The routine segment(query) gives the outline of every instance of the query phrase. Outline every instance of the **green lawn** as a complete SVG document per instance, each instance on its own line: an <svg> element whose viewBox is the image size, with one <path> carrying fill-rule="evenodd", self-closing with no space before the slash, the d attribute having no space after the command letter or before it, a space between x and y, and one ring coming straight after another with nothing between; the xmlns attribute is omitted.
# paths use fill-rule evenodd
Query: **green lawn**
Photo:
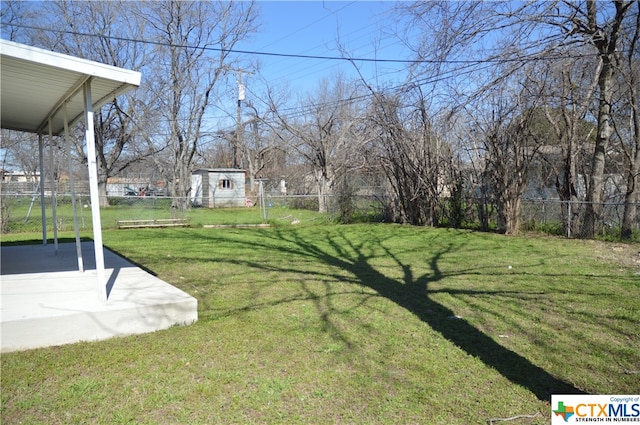
<svg viewBox="0 0 640 425"><path fill-rule="evenodd" d="M248 208L221 208L217 209L201 208L192 208L186 211L178 211L171 208L171 198L135 198L112 199L112 205L101 209L101 223L103 229L116 229L118 220L146 220L176 218L186 218L192 227L215 224L233 225L242 224L260 224L266 221L275 224L288 224L295 220L302 222L327 222L327 216L310 210L294 209L285 206L275 205L262 210L259 206ZM31 198L26 197L2 199L5 209L3 217L6 221L6 230L9 235L2 235L4 239L22 238L21 233L41 232L41 207L38 199L31 205ZM73 211L70 197L58 200L56 221L58 232L73 231L74 227ZM79 228L90 236L92 227L92 216L87 199L78 201L77 215ZM53 227L52 210L47 203L47 224L48 236L52 239Z"/></svg>
<svg viewBox="0 0 640 425"><path fill-rule="evenodd" d="M640 394L640 260L638 246L534 236L512 237L467 231L368 224L340 226L309 218L299 225L281 224L268 228L106 230L103 237L106 245L198 298L200 319L193 325L144 335L2 355L2 423L30 423L269 424L278 423L485 424L491 419L539 413L538 417L507 422L549 424L551 393ZM37 238L38 234L24 234L23 239Z"/></svg>

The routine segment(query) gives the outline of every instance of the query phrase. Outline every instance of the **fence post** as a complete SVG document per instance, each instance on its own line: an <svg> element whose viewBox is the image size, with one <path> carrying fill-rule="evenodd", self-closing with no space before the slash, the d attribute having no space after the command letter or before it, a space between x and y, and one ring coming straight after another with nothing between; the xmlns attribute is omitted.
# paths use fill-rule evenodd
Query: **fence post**
<svg viewBox="0 0 640 425"><path fill-rule="evenodd" d="M567 201L568 205L567 214L567 238L571 238L571 219L572 215L571 208L571 200Z"/></svg>

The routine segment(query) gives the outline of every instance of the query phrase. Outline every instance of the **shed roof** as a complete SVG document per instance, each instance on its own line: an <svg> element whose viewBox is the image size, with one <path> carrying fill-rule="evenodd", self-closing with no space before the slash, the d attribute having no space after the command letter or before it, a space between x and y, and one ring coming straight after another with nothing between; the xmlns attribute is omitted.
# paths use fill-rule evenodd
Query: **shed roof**
<svg viewBox="0 0 640 425"><path fill-rule="evenodd" d="M193 174L212 173L239 173L246 174L246 171L244 169L228 168L212 168L208 169L197 169L193 171Z"/></svg>
<svg viewBox="0 0 640 425"><path fill-rule="evenodd" d="M83 83L91 79L93 106L94 111L113 99L120 93L140 85L141 73L133 71L5 40L0 39L1 116L0 121L2 128L37 133L48 133L48 119L52 118L52 133L59 136L64 130L64 121L61 111L62 105L66 103L69 124L72 125L83 118L84 106L82 91Z"/></svg>

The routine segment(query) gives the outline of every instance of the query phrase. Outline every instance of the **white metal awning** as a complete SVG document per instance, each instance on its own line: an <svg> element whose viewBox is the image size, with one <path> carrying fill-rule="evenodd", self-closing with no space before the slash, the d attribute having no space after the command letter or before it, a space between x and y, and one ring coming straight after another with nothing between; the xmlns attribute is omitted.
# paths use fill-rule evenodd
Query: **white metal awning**
<svg viewBox="0 0 640 425"><path fill-rule="evenodd" d="M60 107L66 102L70 126L84 117L84 102L82 96L82 86L90 78L94 111L113 99L119 94L139 86L141 78L140 72L133 71L5 40L0 39L1 67L1 124L3 128L34 133L48 133L48 119L52 118L52 131L55 136L61 134L65 128Z"/></svg>
<svg viewBox="0 0 640 425"><path fill-rule="evenodd" d="M42 184L43 170L43 135L56 135L65 134L70 126L81 120L85 121L85 141L87 152L96 265L100 299L107 300L97 177L97 167L93 112L120 94L138 86L141 79L140 73L34 47L0 39L0 123L2 128L39 134L40 175ZM75 207L75 196L72 191L79 271L83 272L82 257ZM43 243L47 243L44 185L40 184L42 211ZM52 186L52 211L54 222L56 217L55 200L55 183L51 172ZM54 226L54 244L57 252L57 232Z"/></svg>

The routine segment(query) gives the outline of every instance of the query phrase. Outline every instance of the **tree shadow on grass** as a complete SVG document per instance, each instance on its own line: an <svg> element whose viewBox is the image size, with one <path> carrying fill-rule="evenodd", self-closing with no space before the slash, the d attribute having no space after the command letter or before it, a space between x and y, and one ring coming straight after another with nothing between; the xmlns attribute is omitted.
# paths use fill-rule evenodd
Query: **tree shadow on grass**
<svg viewBox="0 0 640 425"><path fill-rule="evenodd" d="M347 270L353 274L361 284L374 290L380 295L406 309L465 352L479 359L487 366L494 369L513 383L528 389L540 400L549 401L552 394L579 394L583 392L532 363L526 358L506 348L498 343L462 318L457 318L452 310L430 297L429 285L442 280L445 276L441 270L439 264L443 256L462 248L451 243L431 254L428 260L431 272L420 276L414 276L410 265L402 263L400 259L382 245L382 241L375 241L376 249L382 249L403 271L402 281L387 277L370 264L370 258L364 251L372 252L371 239L356 246L342 234L339 239L333 238L328 239L332 252L307 241L294 232L279 235L290 242L290 235L294 235L296 245L303 250L297 254L312 256L329 265Z"/></svg>

